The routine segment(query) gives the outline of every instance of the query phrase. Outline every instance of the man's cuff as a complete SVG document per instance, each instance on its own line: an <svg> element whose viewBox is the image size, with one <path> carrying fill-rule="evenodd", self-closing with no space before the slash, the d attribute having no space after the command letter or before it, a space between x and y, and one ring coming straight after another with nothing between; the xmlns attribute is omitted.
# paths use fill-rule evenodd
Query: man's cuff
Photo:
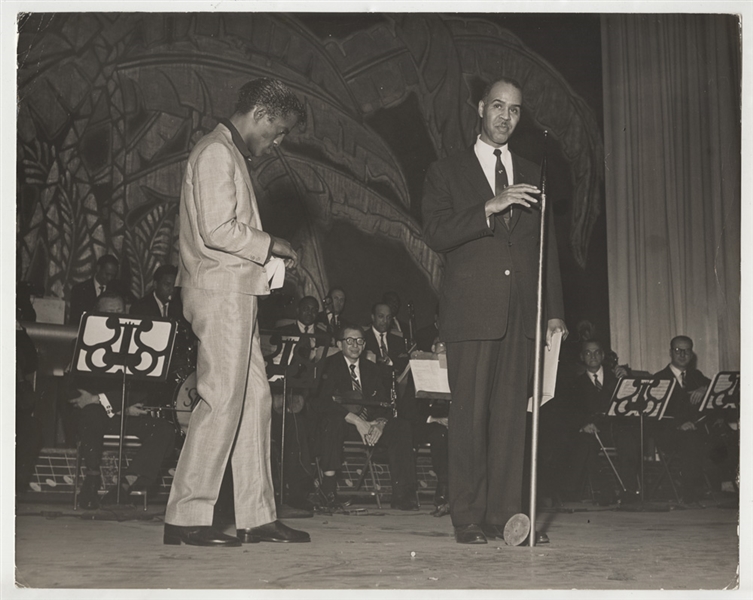
<svg viewBox="0 0 753 600"><path fill-rule="evenodd" d="M99 402L105 410L108 417L112 419L115 415L111 405L109 401L104 393L100 393L98 396L98 400Z"/></svg>

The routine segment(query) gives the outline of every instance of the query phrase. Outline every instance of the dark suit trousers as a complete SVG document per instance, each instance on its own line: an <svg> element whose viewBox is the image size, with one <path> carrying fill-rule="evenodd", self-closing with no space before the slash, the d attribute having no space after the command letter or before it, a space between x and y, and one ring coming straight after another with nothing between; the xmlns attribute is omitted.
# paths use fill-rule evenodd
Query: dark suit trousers
<svg viewBox="0 0 753 600"><path fill-rule="evenodd" d="M507 332L504 338L497 340L447 342L448 375L452 398L449 419L449 491L453 526L481 523L504 525L510 517L521 511L528 389L533 360L533 340L526 338L523 328L523 314L513 286L508 314Z"/></svg>
<svg viewBox="0 0 753 600"><path fill-rule="evenodd" d="M171 423L164 419L145 416L139 417L126 417L126 434L138 436L142 445L124 473L144 476L150 481L156 480L163 459L170 449L174 448L175 429ZM108 417L103 407L99 404L91 404L80 410L79 417L79 440L81 444L80 451L85 467L89 470L99 470L103 447L103 435L108 434L120 434L120 416Z"/></svg>
<svg viewBox="0 0 753 600"><path fill-rule="evenodd" d="M408 420L393 417L389 419L385 425L377 446L386 448L387 452L393 491L397 490L402 493L416 490L416 476L411 431L411 424ZM343 445L344 441L362 441L356 427L346 422L343 416L336 414L327 414L321 418L319 447L320 451L320 466L323 471L336 471L340 469L344 458L344 452Z"/></svg>

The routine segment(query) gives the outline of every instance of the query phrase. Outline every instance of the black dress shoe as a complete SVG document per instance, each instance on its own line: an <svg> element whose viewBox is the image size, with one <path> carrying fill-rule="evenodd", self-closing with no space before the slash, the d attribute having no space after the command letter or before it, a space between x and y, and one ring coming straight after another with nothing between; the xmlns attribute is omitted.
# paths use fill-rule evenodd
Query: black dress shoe
<svg viewBox="0 0 753 600"><path fill-rule="evenodd" d="M165 523L163 542L168 545L179 545L182 543L189 545L200 546L215 546L236 547L242 545L240 539L225 534L211 526L178 526Z"/></svg>
<svg viewBox="0 0 753 600"><path fill-rule="evenodd" d="M456 542L462 544L487 544L487 539L483 531L479 525L475 524L461 526L455 527L455 534Z"/></svg>
<svg viewBox="0 0 753 600"><path fill-rule="evenodd" d="M244 543L272 542L287 543L303 543L311 541L308 533L303 531L292 529L278 520L255 528L239 529L237 531L238 538Z"/></svg>

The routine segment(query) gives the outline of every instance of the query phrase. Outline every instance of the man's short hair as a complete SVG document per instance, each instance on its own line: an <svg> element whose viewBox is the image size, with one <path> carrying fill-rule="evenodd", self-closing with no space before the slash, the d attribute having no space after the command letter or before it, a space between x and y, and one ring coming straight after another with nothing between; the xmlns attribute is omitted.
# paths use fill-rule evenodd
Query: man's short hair
<svg viewBox="0 0 753 600"><path fill-rule="evenodd" d="M604 353L606 352L606 347L604 343L598 339L594 338L592 339L588 339L580 341L580 353L584 352L587 344L597 344L600 350Z"/></svg>
<svg viewBox="0 0 753 600"><path fill-rule="evenodd" d="M294 93L291 88L279 80L268 78L259 78L248 82L241 87L235 109L236 113L246 114L256 107L264 107L271 118L286 117L291 114L296 116L299 125L306 125L306 113L304 105Z"/></svg>
<svg viewBox="0 0 753 600"><path fill-rule="evenodd" d="M155 270L153 276L154 282L159 282L163 277L170 276L177 276L178 270L176 266L172 265L162 265Z"/></svg>
<svg viewBox="0 0 753 600"><path fill-rule="evenodd" d="M352 325L348 324L341 327L339 333L337 337L341 341L345 339L345 335L346 331L355 331L361 333L362 337L364 334L364 329L359 325Z"/></svg>
<svg viewBox="0 0 753 600"><path fill-rule="evenodd" d="M107 289L100 294L97 298L95 305L95 309L99 310L100 303L105 300L119 300L125 307L125 299L123 295L115 290Z"/></svg>
<svg viewBox="0 0 753 600"><path fill-rule="evenodd" d="M305 302L313 302L316 306L318 311L319 306L319 302L317 298L313 296L309 295L308 295L301 298L298 303L298 307L302 306Z"/></svg>
<svg viewBox="0 0 753 600"><path fill-rule="evenodd" d="M119 263L118 259L114 256L110 254L105 254L97 260L97 269L101 268L108 264L113 264L117 268L119 268Z"/></svg>
<svg viewBox="0 0 753 600"><path fill-rule="evenodd" d="M505 83L511 85L520 91L522 97L523 93L523 89L520 83L516 80L512 78L506 77L500 77L487 84L482 93L481 100L485 101L494 86L498 83Z"/></svg>
<svg viewBox="0 0 753 600"><path fill-rule="evenodd" d="M371 314L374 315L376 314L376 310L378 306L387 306L391 313L391 307L385 302L383 300L372 305L371 310Z"/></svg>
<svg viewBox="0 0 753 600"><path fill-rule="evenodd" d="M340 287L334 287L330 288L327 294L327 296L331 298L332 294L336 291L340 291L343 295L346 295L344 289Z"/></svg>
<svg viewBox="0 0 753 600"><path fill-rule="evenodd" d="M689 336L683 335L679 335L672 338L672 339L670 343L670 348L674 348L675 344L681 341L684 341L689 343L692 349L693 347L693 341Z"/></svg>

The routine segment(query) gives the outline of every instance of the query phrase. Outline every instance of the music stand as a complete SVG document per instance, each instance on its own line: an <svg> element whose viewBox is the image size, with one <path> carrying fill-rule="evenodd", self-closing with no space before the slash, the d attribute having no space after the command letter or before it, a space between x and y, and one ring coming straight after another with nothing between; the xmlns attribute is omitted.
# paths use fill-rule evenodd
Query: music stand
<svg viewBox="0 0 753 600"><path fill-rule="evenodd" d="M120 418L120 435L118 455L118 468L116 490L116 503L120 504L122 461L127 400L127 383L129 378L146 381L164 381L167 377L174 347L177 323L169 319L159 318L142 318L121 314L89 312L82 315L72 361L72 371L81 375L122 378L122 404Z"/></svg>
<svg viewBox="0 0 753 600"><path fill-rule="evenodd" d="M288 334L275 331L262 331L263 353L266 365L266 372L270 385L282 383L282 391L280 455L279 475L280 479L280 505L283 505L284 493L285 430L286 424L287 402L289 390L296 389L312 390L316 388L321 374L320 364L326 354L330 338L329 334L319 332L311 334Z"/></svg>
<svg viewBox="0 0 753 600"><path fill-rule="evenodd" d="M707 389L703 399L699 406L699 412L702 418L711 413L718 413L720 416L729 414L730 411L738 411L740 396L739 387L740 371L723 371L717 373Z"/></svg>
<svg viewBox="0 0 753 600"><path fill-rule="evenodd" d="M669 401L676 385L676 379L640 378L621 378L614 390L608 411L607 416L620 419L639 419L640 427L640 487L641 503L645 503L644 466L644 420L649 419L655 421L661 420L665 415Z"/></svg>

